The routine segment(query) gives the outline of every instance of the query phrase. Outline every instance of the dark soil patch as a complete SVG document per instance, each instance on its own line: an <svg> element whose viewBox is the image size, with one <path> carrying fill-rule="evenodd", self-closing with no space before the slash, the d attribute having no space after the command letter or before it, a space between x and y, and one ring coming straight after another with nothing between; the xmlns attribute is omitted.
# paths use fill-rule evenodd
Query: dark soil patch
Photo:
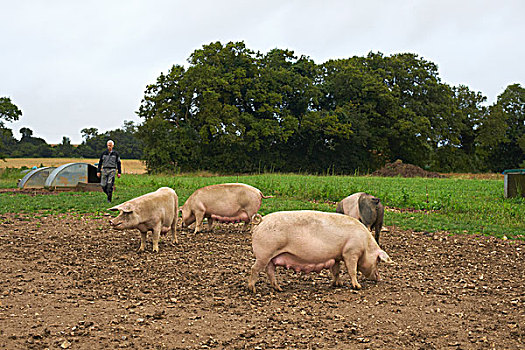
<svg viewBox="0 0 525 350"><path fill-rule="evenodd" d="M396 263L379 267L384 281L376 283L360 279L363 289L358 291L350 289L346 270L343 274L344 287L333 288L328 272L306 275L278 268L277 273L283 292L273 292L264 274L257 283L258 294L253 295L246 288L249 270L254 261L249 233L232 226L219 226L212 232L197 234L184 230L179 236L179 245L172 245L163 240L158 255L151 252L151 237L146 252L138 255L139 231L116 231L109 228L106 217L61 215L32 218L9 213L0 218L0 349L36 349L53 348L92 349L140 348L151 349L427 349L515 349L524 348L525 320L524 254L525 242L470 235L424 234L408 231L392 230L381 235L383 247Z"/></svg>
<svg viewBox="0 0 525 350"><path fill-rule="evenodd" d="M396 177L398 176L407 178L408 177L420 177L439 178L443 178L447 177L447 176L434 172L430 172L423 169L417 166L410 164L405 164L400 160L394 161L396 162L386 164L383 168L377 170L371 174L372 176L387 177Z"/></svg>

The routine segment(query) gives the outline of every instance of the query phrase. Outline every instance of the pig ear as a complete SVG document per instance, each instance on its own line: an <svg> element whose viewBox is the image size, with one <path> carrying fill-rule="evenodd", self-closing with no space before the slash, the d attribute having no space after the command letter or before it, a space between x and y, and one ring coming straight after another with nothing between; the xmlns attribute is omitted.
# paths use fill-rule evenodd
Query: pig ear
<svg viewBox="0 0 525 350"><path fill-rule="evenodd" d="M379 261L384 262L390 264L394 263L393 262L391 258L389 257L387 253L382 250L379 250L377 260L378 258L378 263Z"/></svg>
<svg viewBox="0 0 525 350"><path fill-rule="evenodd" d="M115 211L116 211L120 209L120 205L117 205L113 207L106 210Z"/></svg>
<svg viewBox="0 0 525 350"><path fill-rule="evenodd" d="M119 208L119 210L121 210L126 213L130 213L134 211L135 208L133 204L129 203L123 203Z"/></svg>
<svg viewBox="0 0 525 350"><path fill-rule="evenodd" d="M117 205L113 207L108 209L108 210L115 211L122 211L126 213L129 213L134 211L134 207L132 204L128 203L122 203L124 204Z"/></svg>

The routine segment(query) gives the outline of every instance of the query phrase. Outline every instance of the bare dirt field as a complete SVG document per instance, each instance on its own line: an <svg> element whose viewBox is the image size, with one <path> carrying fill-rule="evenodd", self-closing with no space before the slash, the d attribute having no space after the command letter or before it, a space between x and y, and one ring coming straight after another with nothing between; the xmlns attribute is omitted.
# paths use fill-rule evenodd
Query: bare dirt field
<svg viewBox="0 0 525 350"><path fill-rule="evenodd" d="M403 231L390 227L381 236L382 246L397 263L379 266L383 281L377 283L360 279L363 288L357 292L350 288L346 271L341 275L346 286L334 289L328 272L306 275L279 268L276 273L284 292L273 292L264 273L257 283L258 293L254 295L246 289L248 273L254 259L251 249L250 234L234 226L218 226L214 231L197 234L185 230L179 233L179 246L162 239L159 254L151 253L151 236L145 253L136 253L140 241L138 231L117 231L110 228L105 217L64 215L32 217L9 214L0 217L0 349L109 349L122 348L171 349L523 349L525 332L524 242L469 235L454 236Z"/></svg>

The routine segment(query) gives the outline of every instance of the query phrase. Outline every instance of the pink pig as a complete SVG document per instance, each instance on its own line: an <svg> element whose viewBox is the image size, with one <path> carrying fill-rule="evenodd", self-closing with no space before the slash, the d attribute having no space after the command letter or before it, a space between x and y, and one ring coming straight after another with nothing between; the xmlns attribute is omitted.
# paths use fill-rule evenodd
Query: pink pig
<svg viewBox="0 0 525 350"><path fill-rule="evenodd" d="M208 223L210 230L214 221L229 223L242 221L247 224L251 222L252 218L260 208L263 198L269 198L272 196L264 196L260 190L252 186L240 183L226 183L224 184L211 185L196 190L186 201L182 208L182 221L184 225L189 225L196 221L194 234L201 231L203 219L208 217Z"/></svg>
<svg viewBox="0 0 525 350"><path fill-rule="evenodd" d="M333 275L333 286L342 286L339 275L340 269L340 261L344 261L350 276L352 287L359 290L361 286L357 280L357 271L361 271L368 279L379 280L378 265L380 261L391 263L390 257L378 245L368 229L356 219L349 216L332 213L305 210L303 211L289 211L275 212L263 217L261 223L254 228L252 236L252 245L256 260L251 269L251 273L247 287L255 293L255 285L259 272L265 271L273 287L278 291L282 290L276 281L275 272L276 266L283 266L297 271L312 272L318 272L324 269L330 269Z"/></svg>
<svg viewBox="0 0 525 350"><path fill-rule="evenodd" d="M117 230L132 229L138 229L141 234L140 252L145 251L146 236L148 231L153 232L153 252L159 252L159 245L160 233L166 233L171 231L174 243L178 243L177 235L178 205L178 197L176 193L173 189L166 187L162 187L155 191L130 200L107 210L119 211L119 215L110 220L110 225Z"/></svg>

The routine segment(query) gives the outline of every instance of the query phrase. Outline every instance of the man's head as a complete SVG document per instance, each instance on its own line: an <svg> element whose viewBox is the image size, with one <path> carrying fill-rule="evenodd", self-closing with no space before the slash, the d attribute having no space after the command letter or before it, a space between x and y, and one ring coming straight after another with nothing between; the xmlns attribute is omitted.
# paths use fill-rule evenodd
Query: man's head
<svg viewBox="0 0 525 350"><path fill-rule="evenodd" d="M108 140L107 143L107 147L109 152L111 152L114 146L114 142L112 140Z"/></svg>

